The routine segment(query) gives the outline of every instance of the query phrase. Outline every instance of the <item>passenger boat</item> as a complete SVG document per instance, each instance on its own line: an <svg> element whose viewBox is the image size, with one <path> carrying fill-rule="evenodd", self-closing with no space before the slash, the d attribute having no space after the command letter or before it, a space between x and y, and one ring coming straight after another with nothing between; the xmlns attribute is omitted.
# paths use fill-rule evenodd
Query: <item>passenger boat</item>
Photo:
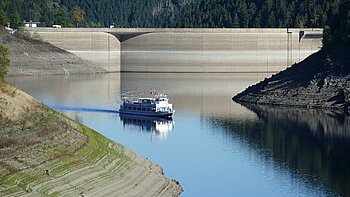
<svg viewBox="0 0 350 197"><path fill-rule="evenodd" d="M166 95L162 94L157 94L153 98L149 98L127 97L122 97L122 104L121 102L119 113L122 114L140 115L145 116L161 117L166 118L171 118L175 111L173 108L173 105L169 103L169 100Z"/></svg>

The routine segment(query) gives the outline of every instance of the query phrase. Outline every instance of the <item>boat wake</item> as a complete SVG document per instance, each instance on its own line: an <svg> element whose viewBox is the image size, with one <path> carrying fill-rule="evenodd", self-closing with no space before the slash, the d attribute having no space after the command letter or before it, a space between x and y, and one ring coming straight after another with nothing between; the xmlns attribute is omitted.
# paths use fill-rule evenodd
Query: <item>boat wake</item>
<svg viewBox="0 0 350 197"><path fill-rule="evenodd" d="M55 110L60 111L69 111L86 112L90 112L107 113L112 113L117 114L120 112L117 110L109 109L93 108L77 107L65 106L61 106L49 105L49 107Z"/></svg>

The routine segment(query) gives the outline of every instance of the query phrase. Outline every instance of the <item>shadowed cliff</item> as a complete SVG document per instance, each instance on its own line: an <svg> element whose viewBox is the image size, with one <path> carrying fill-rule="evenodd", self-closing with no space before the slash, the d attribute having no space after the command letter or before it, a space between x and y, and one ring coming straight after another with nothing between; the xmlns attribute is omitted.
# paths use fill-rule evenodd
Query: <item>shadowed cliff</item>
<svg viewBox="0 0 350 197"><path fill-rule="evenodd" d="M261 104L312 108L318 108L337 109L349 113L350 109L350 47L345 45L335 46L324 48L320 51L312 55L300 63L296 64L289 68L253 86L249 87L241 93L233 97L234 101L246 103Z"/></svg>

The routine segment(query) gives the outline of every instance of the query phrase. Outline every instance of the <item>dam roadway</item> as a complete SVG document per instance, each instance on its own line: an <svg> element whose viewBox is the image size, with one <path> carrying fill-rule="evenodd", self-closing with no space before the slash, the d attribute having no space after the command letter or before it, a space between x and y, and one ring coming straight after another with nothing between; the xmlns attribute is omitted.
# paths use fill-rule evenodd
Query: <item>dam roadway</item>
<svg viewBox="0 0 350 197"><path fill-rule="evenodd" d="M184 28L64 28L27 28L31 35L75 54L82 58L96 63L110 72L243 72L267 72L272 73L280 71L302 60L322 47L322 29L276 28L224 28L220 29Z"/></svg>

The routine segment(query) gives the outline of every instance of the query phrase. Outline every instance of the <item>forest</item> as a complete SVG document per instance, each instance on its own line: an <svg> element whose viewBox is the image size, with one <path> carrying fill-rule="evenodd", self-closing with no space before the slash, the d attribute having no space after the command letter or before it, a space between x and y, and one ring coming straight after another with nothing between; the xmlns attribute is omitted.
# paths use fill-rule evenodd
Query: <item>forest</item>
<svg viewBox="0 0 350 197"><path fill-rule="evenodd" d="M4 26L10 22L11 26L16 28L22 25L24 21L36 21L40 22L40 26L51 26L54 24L58 24L64 27L108 27L112 25L116 27L171 27L178 28L182 27L201 28L232 28L236 27L267 28L305 27L309 28L318 27L325 27L326 39L329 43L334 42L340 38L331 38L332 35L336 34L344 39L350 39L348 34L350 19L349 4L349 0L146 0L44 0L0 0L0 21Z"/></svg>

